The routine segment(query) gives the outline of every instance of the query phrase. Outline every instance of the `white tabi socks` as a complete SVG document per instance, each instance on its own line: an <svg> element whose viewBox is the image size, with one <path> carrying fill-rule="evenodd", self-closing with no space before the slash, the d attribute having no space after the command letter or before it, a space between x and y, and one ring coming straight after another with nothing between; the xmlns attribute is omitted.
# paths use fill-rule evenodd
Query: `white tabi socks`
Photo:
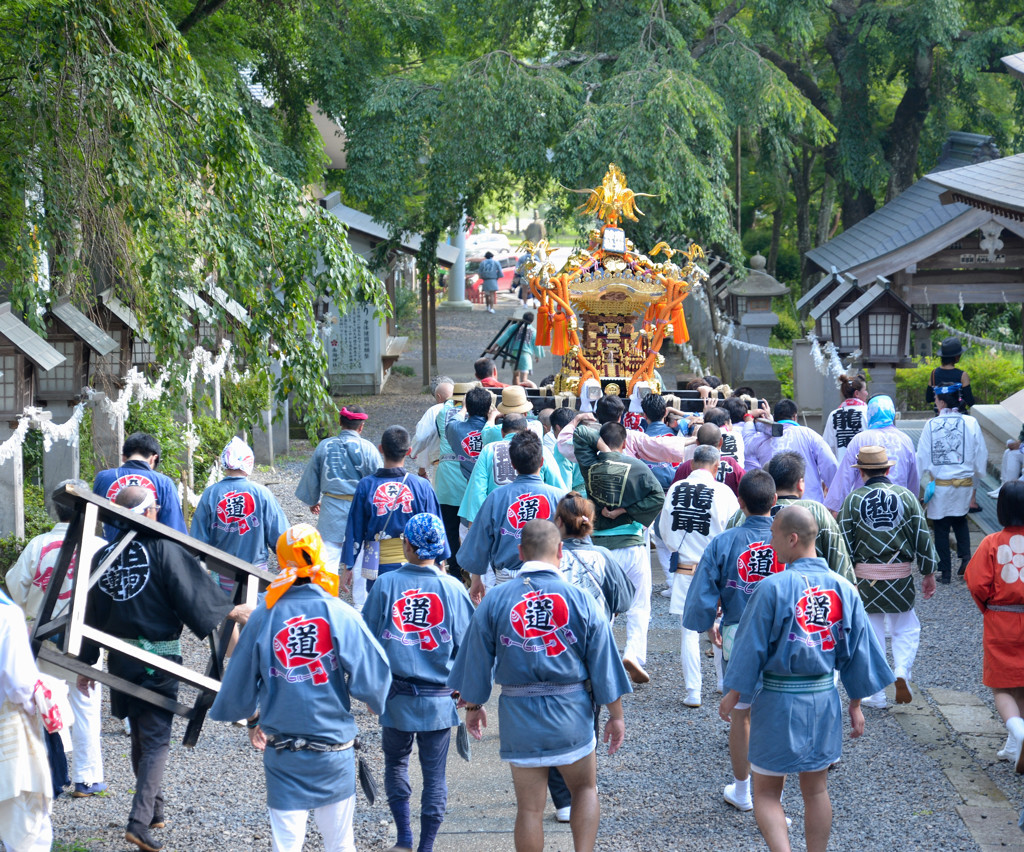
<svg viewBox="0 0 1024 852"><path fill-rule="evenodd" d="M1015 716L1007 720L1005 724L1008 731L1008 737L1005 746L997 754L998 757L1012 762L1016 761L1020 752L1022 743L1024 743L1024 720L1019 716Z"/></svg>

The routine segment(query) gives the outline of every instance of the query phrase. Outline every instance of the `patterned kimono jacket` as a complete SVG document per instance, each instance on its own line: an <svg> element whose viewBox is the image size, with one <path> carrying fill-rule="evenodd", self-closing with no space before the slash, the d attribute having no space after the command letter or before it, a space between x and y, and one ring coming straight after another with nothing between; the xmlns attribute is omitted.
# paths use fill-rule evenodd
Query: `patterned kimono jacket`
<svg viewBox="0 0 1024 852"><path fill-rule="evenodd" d="M498 572L516 572L521 564L518 549L522 528L529 520L542 519L553 521L558 501L564 496L566 490L545 484L539 475L520 475L512 483L500 487L488 495L459 550L459 563L467 572L480 575L486 574L488 563Z"/></svg>
<svg viewBox="0 0 1024 852"><path fill-rule="evenodd" d="M632 605L636 592L635 588L625 572L606 548L594 544L589 535L584 537L563 539L563 548L560 569L565 579L572 585L589 591L610 622L615 615L626 612Z"/></svg>
<svg viewBox="0 0 1024 852"><path fill-rule="evenodd" d="M296 489L295 497L310 506L320 503L317 527L324 541L340 544L344 539L347 520L358 481L382 466L383 461L376 447L353 430L341 430L338 435L320 442L305 469Z"/></svg>
<svg viewBox="0 0 1024 852"><path fill-rule="evenodd" d="M433 489L427 481L400 468L380 468L373 474L364 478L357 487L348 519L341 557L341 565L353 566L365 543L374 541L376 536L380 535L380 566L402 564L404 560L400 537L409 519L419 513L429 513L440 517L440 506ZM451 552L446 541L442 559L450 558Z"/></svg>
<svg viewBox="0 0 1024 852"><path fill-rule="evenodd" d="M399 569L380 576L369 592L361 615L387 656L392 675L392 686L380 721L381 725L404 731L433 731L452 727L460 722L450 690L445 684L473 614L473 606L463 583L431 566L420 566L405 562Z"/></svg>
<svg viewBox="0 0 1024 852"><path fill-rule="evenodd" d="M266 487L243 476L232 476L212 485L203 491L191 523L192 537L232 554L244 561L260 567L266 567L269 553L275 551L278 539L288 527L287 519L276 498Z"/></svg>
<svg viewBox="0 0 1024 852"><path fill-rule="evenodd" d="M892 483L885 477L873 477L848 497L841 508L838 521L858 575L857 586L868 613L892 613L907 612L914 607L915 589L913 575L892 579L867 579L862 577L863 565L917 562L921 575L931 574L937 569L938 561L933 540L917 497L908 490Z"/></svg>
<svg viewBox="0 0 1024 852"><path fill-rule="evenodd" d="M516 579L490 590L476 611L447 683L469 703L484 703L491 697L492 681L504 687L499 702L500 757L505 760L525 760L571 754L595 743L594 704L606 705L633 690L618 656L610 624L589 593L566 582L555 567L542 562L527 562ZM506 694L509 687L531 687L527 690L513 689L515 695ZM589 678L592 694L582 686Z"/></svg>
<svg viewBox="0 0 1024 852"><path fill-rule="evenodd" d="M968 513L972 491L978 486L986 471L988 451L980 426L975 418L950 409L943 409L938 417L926 422L917 446L917 467L922 478L927 471L937 480L934 496L926 505L927 518L961 517Z"/></svg>
<svg viewBox="0 0 1024 852"><path fill-rule="evenodd" d="M169 526L182 533L187 534L176 485L169 477L152 469L146 462L139 460L125 461L120 467L97 472L92 492L113 502L121 489L128 486L143 486L153 494L159 506L157 521ZM117 528L109 524L103 524L103 537L108 541L113 541L118 532Z"/></svg>
<svg viewBox="0 0 1024 852"><path fill-rule="evenodd" d="M435 485L439 504L455 506L460 505L476 460L483 446L482 431L487 424L483 417L466 417L462 420L463 409L455 407L449 399L436 419L440 440L440 459Z"/></svg>
<svg viewBox="0 0 1024 852"><path fill-rule="evenodd" d="M889 478L893 483L905 487L915 495L919 493L919 480L914 444L910 437L895 426L863 430L852 438L847 446L847 456L839 464L824 501L825 508L837 513L847 497L863 483L858 467L853 467L862 446L881 446L885 448L888 456L894 463L889 473Z"/></svg>
<svg viewBox="0 0 1024 852"><path fill-rule="evenodd" d="M338 745L353 740L359 731L350 710L352 698L367 703L374 714L382 713L391 682L387 657L353 608L313 584L291 586L270 610L261 602L242 631L209 716L218 722L250 717L259 709L259 724L268 737L300 738ZM264 752L268 807L280 810L307 810L342 801L355 794L354 749L328 752L278 750L268 745Z"/></svg>
<svg viewBox="0 0 1024 852"><path fill-rule="evenodd" d="M760 583L741 617L723 687L747 696L755 691L760 677L764 686L755 694L751 709L749 760L753 767L784 773L822 770L840 758L842 750L843 717L841 701L833 680L833 670L837 670L850 699L860 699L876 693L895 680L854 587L831 571L821 558L801 558Z"/></svg>
<svg viewBox="0 0 1024 852"><path fill-rule="evenodd" d="M511 433L494 442L485 444L479 454L460 506L459 515L469 523L474 522L477 514L487 496L499 486L510 484L517 475L509 457L509 445L515 433ZM543 449L544 462L540 472L542 480L547 484L564 490L568 489L557 464L547 449Z"/></svg>
<svg viewBox="0 0 1024 852"><path fill-rule="evenodd" d="M827 561L831 570L853 583L857 583L846 542L834 517L821 503L792 496L779 496L770 513L772 519L785 506L796 505L807 509L816 520L819 530L816 540L816 554ZM738 511L730 520L728 524L729 528L742 524L746 517L742 511Z"/></svg>
<svg viewBox="0 0 1024 852"><path fill-rule="evenodd" d="M719 600L722 607L722 629L738 624L750 598L760 582L783 569L770 545L772 519L768 516L750 516L741 524L714 537L701 556L688 593L683 614L683 625L686 629L703 632L711 628L715 621Z"/></svg>
<svg viewBox="0 0 1024 852"><path fill-rule="evenodd" d="M1017 687L1024 683L1024 554L1024 526L1005 527L999 532L988 536L982 541L966 569L965 579L972 596L984 617L983 638L983 683L991 688L1002 689Z"/></svg>
<svg viewBox="0 0 1024 852"><path fill-rule="evenodd" d="M822 437L841 464L847 451L847 447L851 440L867 426L867 406L865 402L855 398L851 398L843 401L841 405L830 413L826 419Z"/></svg>

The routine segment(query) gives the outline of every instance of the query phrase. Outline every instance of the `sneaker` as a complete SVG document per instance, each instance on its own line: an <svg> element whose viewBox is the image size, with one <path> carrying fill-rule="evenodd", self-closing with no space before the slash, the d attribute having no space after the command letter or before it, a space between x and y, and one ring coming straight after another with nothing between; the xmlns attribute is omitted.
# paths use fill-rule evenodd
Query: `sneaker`
<svg viewBox="0 0 1024 852"><path fill-rule="evenodd" d="M748 795L747 799L742 799L737 796L735 792L735 782L725 786L723 793L723 797L726 803L743 812L748 812L753 810L752 798Z"/></svg>
<svg viewBox="0 0 1024 852"><path fill-rule="evenodd" d="M672 598L672 588L668 587L660 592L661 596L668 598Z"/></svg>
<svg viewBox="0 0 1024 852"><path fill-rule="evenodd" d="M861 700L861 706L876 709L886 709L888 705L884 692L883 694L868 697Z"/></svg>
<svg viewBox="0 0 1024 852"><path fill-rule="evenodd" d="M701 695L699 690L688 690L682 704L688 707L695 708L699 708L701 705Z"/></svg>
<svg viewBox="0 0 1024 852"><path fill-rule="evenodd" d="M622 658L622 663L634 684L647 684L650 680L650 676L639 663L631 658Z"/></svg>
<svg viewBox="0 0 1024 852"><path fill-rule="evenodd" d="M131 822L128 827L125 836L126 841L135 845L146 852L159 852L164 846L150 836L148 829L135 822Z"/></svg>
<svg viewBox="0 0 1024 852"><path fill-rule="evenodd" d="M563 808L557 808L555 812L555 818L558 823L569 823L571 814L571 806L567 806Z"/></svg>
<svg viewBox="0 0 1024 852"><path fill-rule="evenodd" d="M88 785L77 781L74 785L74 789L70 795L74 798L79 798L88 797L105 792L107 789L107 783L99 783Z"/></svg>

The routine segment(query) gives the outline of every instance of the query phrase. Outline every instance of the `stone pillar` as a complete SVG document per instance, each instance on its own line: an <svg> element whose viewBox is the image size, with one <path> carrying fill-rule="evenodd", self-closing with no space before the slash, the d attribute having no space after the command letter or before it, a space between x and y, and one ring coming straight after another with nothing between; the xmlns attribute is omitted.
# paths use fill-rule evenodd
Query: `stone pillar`
<svg viewBox="0 0 1024 852"><path fill-rule="evenodd" d="M771 402L777 401L781 394L781 384L776 375L767 354L757 349L750 349L746 351L747 358L742 374L733 378L732 386L749 385L755 390L757 394ZM742 326L746 331L746 336L751 345L767 347L772 329L778 325L779 318L773 311L745 312L740 321Z"/></svg>
<svg viewBox="0 0 1024 852"><path fill-rule="evenodd" d="M465 298L465 270L466 250L465 243L466 219L464 214L454 236L454 246L459 252L459 256L448 276L447 297L438 307L439 310L472 310L472 303Z"/></svg>
<svg viewBox="0 0 1024 852"><path fill-rule="evenodd" d="M0 465L0 535L5 537L13 534L20 538L25 537L24 488L24 476L22 451L20 447L15 450L13 457ZM0 444L12 436L13 430L5 424L0 429Z"/></svg>
<svg viewBox="0 0 1024 852"><path fill-rule="evenodd" d="M45 509L52 515L52 504L51 495L61 481L71 478L80 478L80 449L76 440L73 446L70 442L58 440L53 442L49 451L45 451L43 457L43 483ZM54 403L50 406L53 424L60 425L68 421L73 412L73 407L63 403Z"/></svg>
<svg viewBox="0 0 1024 852"><path fill-rule="evenodd" d="M103 402L106 398L106 394L96 393L92 399L92 416L93 450L96 457L97 469L104 469L116 467L121 463L121 452L125 439L123 418L118 417L111 423Z"/></svg>
<svg viewBox="0 0 1024 852"><path fill-rule="evenodd" d="M895 402L897 395L897 388L895 378L896 364L865 364L870 376L869 389L871 395L880 394L888 394Z"/></svg>
<svg viewBox="0 0 1024 852"><path fill-rule="evenodd" d="M273 469L275 454L275 445L274 434L276 425L282 430L287 432L287 420L280 424L274 424L272 420L273 414L269 408L260 413L260 422L253 430L252 439L252 447L256 464L269 466Z"/></svg>

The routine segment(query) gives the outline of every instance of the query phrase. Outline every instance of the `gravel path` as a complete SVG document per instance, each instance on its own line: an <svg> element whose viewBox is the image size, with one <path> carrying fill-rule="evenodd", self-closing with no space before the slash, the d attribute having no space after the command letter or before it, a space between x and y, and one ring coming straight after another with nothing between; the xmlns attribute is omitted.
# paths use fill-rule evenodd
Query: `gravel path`
<svg viewBox="0 0 1024 852"><path fill-rule="evenodd" d="M626 700L627 741L619 756L598 758L602 811L599 850L742 850L765 849L751 814L741 814L723 803L720 788L730 780L726 725L718 719L712 660L704 658L704 705L696 709L683 707L677 617L669 615L660 569L656 567L649 669L653 680ZM868 709L866 736L845 742L843 761L829 777L836 819L830 848L837 850L969 850L977 848L954 808L962 801L934 761L924 755L889 712ZM195 751L180 746L185 723L177 719L165 783L169 826L158 834L170 851L268 850L270 846L261 758L249 746L243 729L208 721ZM917 607L924 629L914 678L919 686L971 691L991 706L990 691L981 685L981 619L962 583L955 583ZM62 797L53 807L57 850L124 850L123 829L133 789L126 738L117 719L104 719L103 748L110 793L101 798L75 800ZM460 379L470 378L471 364L511 310L504 306L495 317L482 312L438 314L440 370ZM414 377L393 376L380 398L345 398L365 405L370 414L365 436L375 441L383 429L396 422L411 428L432 399L422 393L416 339L403 362L418 369ZM275 492L292 522L311 519L306 508L293 498L294 489L311 447L297 440L276 471L256 474ZM356 842L360 850L384 850L394 841L386 803L370 808L360 793L355 818ZM1023 805L1020 779L991 753L976 757L1016 807ZM367 755L379 780L384 772L377 719L364 713L357 716ZM795 778L785 796L796 848L803 848L802 805ZM513 849L511 836L488 835L482 844L495 851ZM204 661L203 648L187 633L186 649L193 667ZM323 849L311 820L305 850ZM450 814L464 813L471 803L454 799L449 804ZM493 780L496 790L510 787L507 775ZM538 376L550 362L538 364Z"/></svg>

